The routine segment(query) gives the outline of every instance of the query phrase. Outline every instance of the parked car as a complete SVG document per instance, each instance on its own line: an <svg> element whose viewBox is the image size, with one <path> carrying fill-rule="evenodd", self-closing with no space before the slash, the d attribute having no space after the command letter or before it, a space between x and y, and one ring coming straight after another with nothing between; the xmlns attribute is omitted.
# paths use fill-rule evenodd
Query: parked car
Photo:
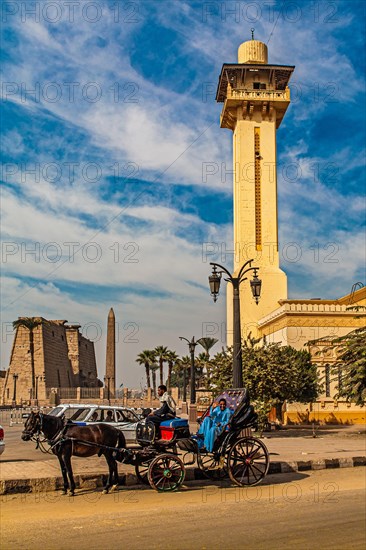
<svg viewBox="0 0 366 550"><path fill-rule="evenodd" d="M0 424L0 454L1 456L5 449L4 433L4 430Z"/></svg>
<svg viewBox="0 0 366 550"><path fill-rule="evenodd" d="M50 411L50 415L59 416L64 415L67 420L71 420L78 424L106 423L115 427L123 432L127 443L136 443L136 427L141 417L131 408L119 406L109 406L90 404L61 404Z"/></svg>

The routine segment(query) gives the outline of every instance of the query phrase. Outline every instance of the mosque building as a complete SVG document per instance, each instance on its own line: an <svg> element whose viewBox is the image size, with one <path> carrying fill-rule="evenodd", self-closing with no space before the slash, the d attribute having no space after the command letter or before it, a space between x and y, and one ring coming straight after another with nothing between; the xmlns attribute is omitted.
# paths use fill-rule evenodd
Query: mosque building
<svg viewBox="0 0 366 550"><path fill-rule="evenodd" d="M265 336L267 342L279 342L302 350L309 341L334 335L342 336L365 324L365 314L360 312L356 315L352 306L366 306L366 289L362 284L355 285L350 294L334 300L310 299L288 299L286 274L280 267L278 247L277 184L276 171L276 131L280 126L290 102L289 82L295 66L268 64L268 50L265 44L255 39L252 32L252 39L241 44L238 50L238 63L224 63L219 79L216 100L223 104L220 120L220 127L231 129L233 133L233 192L235 257L233 277L237 277L241 267L253 257L262 283L261 297L258 306L252 298L250 286L242 284L240 288L240 303L245 305L240 311L242 338L250 333L254 336ZM330 366L336 359L318 345L310 348L313 360L318 366L320 378L325 379L324 391L316 403L302 404L297 403L287 404L284 413L284 422L300 422L304 420L314 420L322 422L365 423L365 408L343 401L336 401L336 383L330 378ZM233 294L232 285L227 286L227 345L233 344ZM326 339L321 345L326 349Z"/></svg>

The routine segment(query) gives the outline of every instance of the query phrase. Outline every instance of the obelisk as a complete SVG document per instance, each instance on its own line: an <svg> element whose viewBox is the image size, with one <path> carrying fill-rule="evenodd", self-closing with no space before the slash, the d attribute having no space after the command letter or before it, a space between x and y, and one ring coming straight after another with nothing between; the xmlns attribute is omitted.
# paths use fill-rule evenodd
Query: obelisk
<svg viewBox="0 0 366 550"><path fill-rule="evenodd" d="M116 368L116 355L115 324L115 316L113 308L111 308L108 315L107 330L106 355L105 387L108 395L108 399L115 398L115 390Z"/></svg>

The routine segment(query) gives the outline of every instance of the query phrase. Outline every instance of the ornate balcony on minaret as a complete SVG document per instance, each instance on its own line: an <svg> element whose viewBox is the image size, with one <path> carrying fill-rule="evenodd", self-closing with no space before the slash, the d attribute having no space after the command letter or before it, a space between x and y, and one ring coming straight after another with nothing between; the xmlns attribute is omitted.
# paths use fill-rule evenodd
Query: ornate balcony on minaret
<svg viewBox="0 0 366 550"><path fill-rule="evenodd" d="M275 65L269 65L267 46L263 43L254 39L241 44L238 53L238 64L224 64L219 79L216 100L224 103L220 120L220 127L234 130L238 116L246 120L252 120L255 111L259 111L264 120L275 120L277 129L279 127L290 102L290 91L287 85L295 66Z"/></svg>

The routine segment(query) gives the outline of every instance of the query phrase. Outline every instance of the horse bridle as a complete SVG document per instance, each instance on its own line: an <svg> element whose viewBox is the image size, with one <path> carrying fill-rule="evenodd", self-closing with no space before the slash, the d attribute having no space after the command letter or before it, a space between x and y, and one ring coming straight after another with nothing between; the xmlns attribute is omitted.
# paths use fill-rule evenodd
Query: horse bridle
<svg viewBox="0 0 366 550"><path fill-rule="evenodd" d="M44 453L51 454L52 450L60 441L64 432L64 428L62 428L56 432L55 436L51 440L45 437L41 438L41 435L43 431L43 423L44 413L39 412L37 413L39 421L37 424L39 424L35 427L34 431L25 429L23 433L28 436L30 440L36 443L36 449L40 449ZM46 442L50 447L47 449L45 446Z"/></svg>
<svg viewBox="0 0 366 550"><path fill-rule="evenodd" d="M38 426L35 427L35 429L33 425L30 429L26 429L26 427L23 431L23 434L29 437L30 440L35 441L36 441L40 434L42 430L43 426L43 417L42 413L39 412L34 414L34 418L37 423L37 419L36 415L37 415L39 419Z"/></svg>

